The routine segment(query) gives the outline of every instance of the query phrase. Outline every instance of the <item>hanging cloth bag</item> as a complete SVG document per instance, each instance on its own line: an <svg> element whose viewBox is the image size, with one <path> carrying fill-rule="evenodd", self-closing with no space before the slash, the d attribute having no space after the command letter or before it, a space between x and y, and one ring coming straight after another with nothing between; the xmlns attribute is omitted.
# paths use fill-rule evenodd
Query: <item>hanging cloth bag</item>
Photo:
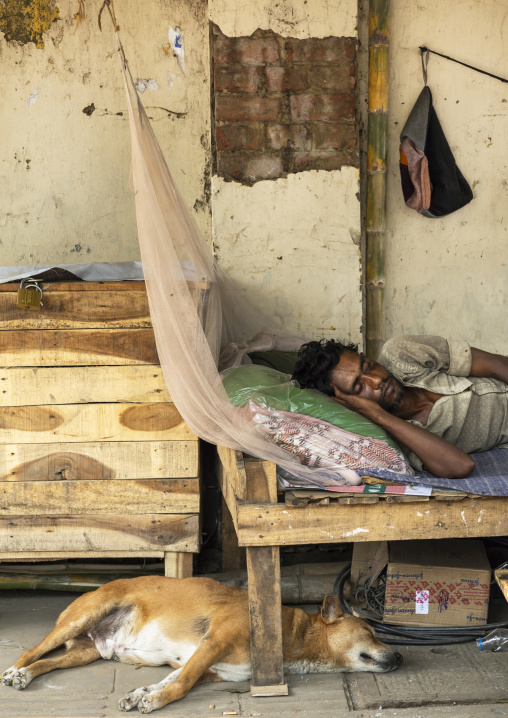
<svg viewBox="0 0 508 718"><path fill-rule="evenodd" d="M459 209L470 202L473 197L472 191L457 165L443 131L432 103L432 94L426 83L427 76L425 63L422 53L422 61L425 85L416 102L405 124L400 137L400 166L402 189L406 205L427 217L443 217Z"/></svg>

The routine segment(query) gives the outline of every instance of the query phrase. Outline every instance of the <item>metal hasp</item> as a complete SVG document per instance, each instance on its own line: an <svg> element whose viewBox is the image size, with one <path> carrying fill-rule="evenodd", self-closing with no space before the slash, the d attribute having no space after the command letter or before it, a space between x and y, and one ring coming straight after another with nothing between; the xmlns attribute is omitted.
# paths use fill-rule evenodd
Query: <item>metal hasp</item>
<svg viewBox="0 0 508 718"><path fill-rule="evenodd" d="M386 218L386 170L388 114L389 62L389 0L369 0L369 60L367 182L366 239L366 351L369 358L375 359L385 340L385 240Z"/></svg>

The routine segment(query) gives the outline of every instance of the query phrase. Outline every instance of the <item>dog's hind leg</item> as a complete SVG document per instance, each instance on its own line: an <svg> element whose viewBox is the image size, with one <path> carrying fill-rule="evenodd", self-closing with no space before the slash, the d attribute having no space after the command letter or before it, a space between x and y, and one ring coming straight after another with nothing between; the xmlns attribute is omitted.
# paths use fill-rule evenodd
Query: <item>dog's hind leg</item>
<svg viewBox="0 0 508 718"><path fill-rule="evenodd" d="M74 601L59 617L54 628L37 646L24 652L15 664L4 672L0 678L5 685L12 685L12 679L15 673L21 669L32 665L47 653L84 634L92 627L106 614L114 608L111 601L98 602L95 597L101 589L95 592L84 594Z"/></svg>
<svg viewBox="0 0 508 718"><path fill-rule="evenodd" d="M66 652L61 656L53 658L39 660L34 663L18 669L12 669L10 676L11 685L18 690L22 690L36 677L54 670L83 666L93 662L100 658L100 654L93 641L89 637L81 636L80 637L69 641Z"/></svg>

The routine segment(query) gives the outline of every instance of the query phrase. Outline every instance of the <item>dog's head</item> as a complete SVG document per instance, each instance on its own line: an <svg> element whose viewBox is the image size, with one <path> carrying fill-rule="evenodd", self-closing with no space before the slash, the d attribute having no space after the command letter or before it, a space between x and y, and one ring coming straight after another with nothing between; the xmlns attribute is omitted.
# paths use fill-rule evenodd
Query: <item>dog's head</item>
<svg viewBox="0 0 508 718"><path fill-rule="evenodd" d="M402 655L395 651L375 638L374 630L362 619L348 614L344 614L340 607L338 597L334 595L327 595L324 599L318 620L324 623L327 646L329 654L338 670L346 672L368 671L373 672L388 672L396 669L402 662Z"/></svg>

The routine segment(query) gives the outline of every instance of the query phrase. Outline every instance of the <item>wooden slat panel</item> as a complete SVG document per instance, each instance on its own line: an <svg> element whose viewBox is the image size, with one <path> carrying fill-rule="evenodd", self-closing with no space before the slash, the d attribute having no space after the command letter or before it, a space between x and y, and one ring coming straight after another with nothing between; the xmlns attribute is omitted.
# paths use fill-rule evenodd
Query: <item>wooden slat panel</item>
<svg viewBox="0 0 508 718"><path fill-rule="evenodd" d="M124 402L135 403L170 402L171 398L169 394L159 365L132 365L130 366L100 366L66 367L12 367L0 368L0 406L13 406L65 404L100 402Z"/></svg>
<svg viewBox="0 0 508 718"><path fill-rule="evenodd" d="M238 505L238 537L240 546L289 545L323 543L411 539L415 540L454 537L498 536L508 534L508 498L465 498L462 502L430 501L424 505L416 504L395 504L380 502L372 506L368 505L342 506L338 504L292 508L282 504L271 505L263 504Z"/></svg>
<svg viewBox="0 0 508 718"><path fill-rule="evenodd" d="M105 515L61 516L18 516L0 517L0 553L20 551L33 552L56 551L64 551L68 554L77 551L121 551L124 556L129 552L150 549L191 552L199 552L199 516L150 514L146 515Z"/></svg>
<svg viewBox="0 0 508 718"><path fill-rule="evenodd" d="M169 403L153 404L86 404L50 406L0 407L0 442L5 443L36 443L111 441L193 440L197 439L184 422L174 404Z"/></svg>
<svg viewBox="0 0 508 718"><path fill-rule="evenodd" d="M91 329L79 330L8 330L0 332L0 366L63 366L159 364L156 350L153 329Z"/></svg>
<svg viewBox="0 0 508 718"><path fill-rule="evenodd" d="M123 514L164 513L182 514L199 513L200 496L199 479L165 479L140 480L78 481L54 481L0 482L0 516L25 515L110 514L121 508Z"/></svg>
<svg viewBox="0 0 508 718"><path fill-rule="evenodd" d="M188 441L103 442L38 444L40 443L0 445L0 481L104 480L109 479L192 478L199 475L199 446L197 441L192 439Z"/></svg>
<svg viewBox="0 0 508 718"><path fill-rule="evenodd" d="M43 291L43 307L38 311L30 311L16 307L17 292L0 292L0 329L37 329L104 328L122 327L129 328L152 327L145 288L141 291L91 291L81 292L65 290L61 291Z"/></svg>

